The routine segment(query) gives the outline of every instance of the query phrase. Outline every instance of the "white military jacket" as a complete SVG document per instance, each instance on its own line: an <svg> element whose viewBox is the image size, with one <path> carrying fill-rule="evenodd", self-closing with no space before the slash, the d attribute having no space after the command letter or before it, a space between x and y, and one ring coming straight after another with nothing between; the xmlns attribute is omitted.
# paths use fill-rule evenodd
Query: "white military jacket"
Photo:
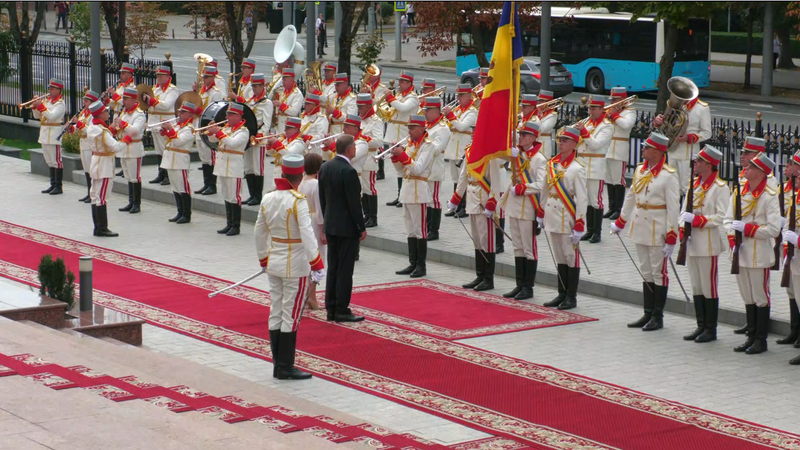
<svg viewBox="0 0 800 450"><path fill-rule="evenodd" d="M585 128L581 131L581 139L576 149L578 153L578 158L581 163L586 169L587 179L596 180L605 180L606 176L605 169L605 157L610 145L614 130L613 124L603 116L598 123L593 120L589 120L586 124Z"/></svg>
<svg viewBox="0 0 800 450"><path fill-rule="evenodd" d="M666 158L662 157L661 161L654 168L649 168L646 161L637 166L631 186L627 189L622 211L616 222L617 227L624 229L627 223L632 222L628 234L636 244L650 246L662 246L666 243L674 245L677 243L679 226L678 221L680 213L680 190L678 176L675 169L666 164Z"/></svg>
<svg viewBox="0 0 800 450"><path fill-rule="evenodd" d="M288 140L284 134L280 136L276 142L271 146L267 147L268 154L272 155L274 158L274 167L273 174L275 179L282 178L280 167L282 166L282 158L289 154L305 155L307 151L307 144L302 134L298 134Z"/></svg>
<svg viewBox="0 0 800 450"><path fill-rule="evenodd" d="M792 194L790 185L792 181L787 181L784 188L784 198L786 222L786 229L790 229L789 224L791 213ZM800 251L795 247L795 254L790 263L792 278L800 277ZM800 217L800 190L797 190L795 194L796 208L795 206L796 227L793 231L797 234L800 229L800 220L796 220ZM785 252L788 244L784 241L783 245L784 253L784 257L786 257Z"/></svg>
<svg viewBox="0 0 800 450"><path fill-rule="evenodd" d="M465 210L467 214L481 214L489 203L493 203L496 211L497 198L499 197L499 191L495 185L495 181L499 179L499 165L490 163L487 167L484 178L488 185L488 190L481 185L468 171L466 161L464 161L460 168L459 177L456 189L451 200L451 203L458 205L466 194Z"/></svg>
<svg viewBox="0 0 800 450"><path fill-rule="evenodd" d="M451 113L447 118L451 125L450 129L452 133L445 151L445 159L452 161L459 161L464 154L466 147L472 142L472 134L477 121L478 111L471 102L465 109L460 106L453 109Z"/></svg>
<svg viewBox="0 0 800 450"><path fill-rule="evenodd" d="M78 118L74 126L74 132L78 133L80 140L79 145L82 152L92 152L88 138L88 128L92 123L93 118L88 108L85 108Z"/></svg>
<svg viewBox="0 0 800 450"><path fill-rule="evenodd" d="M688 125L686 131L686 135L690 138L687 142L679 143L675 142L669 150L669 155L671 159L680 160L690 160L699 152L700 148L699 142L707 140L711 137L711 120L710 109L708 104L697 98L687 104L685 108L689 111L688 118Z"/></svg>
<svg viewBox="0 0 800 450"><path fill-rule="evenodd" d="M219 141L216 153L216 162L213 173L215 176L239 178L242 178L244 174L244 152L249 144L249 131L243 120L233 128L226 124L215 136L208 136L211 142Z"/></svg>
<svg viewBox="0 0 800 450"><path fill-rule="evenodd" d="M144 146L142 142L146 126L146 120L145 113L139 108L139 104L138 103L130 110L124 109L119 113L120 124L117 136L121 143L124 136L130 136L131 143L126 145L122 150L117 153L117 157L123 159L144 157Z"/></svg>
<svg viewBox="0 0 800 450"><path fill-rule="evenodd" d="M545 169L545 176L546 184L543 188L542 197L544 201L544 227L547 232L563 234L571 234L573 230L581 231L585 230L585 221L584 217L588 202L586 183L586 174L585 169L577 159L574 152L562 160L562 154L557 154L549 160ZM547 199L543 198L547 192Z"/></svg>
<svg viewBox="0 0 800 450"><path fill-rule="evenodd" d="M115 173L115 162L114 157L117 152L123 150L127 145L116 140L113 135L104 122L98 119L93 119L92 124L87 127L87 139L89 140L92 153L91 164L89 172L92 179L97 180L105 178L113 178Z"/></svg>
<svg viewBox="0 0 800 450"><path fill-rule="evenodd" d="M340 96L337 94L331 98L330 106L331 106L335 109L330 118L330 127L329 134L332 135L340 133L343 131L343 124L348 114L357 114L356 96L349 87L347 92L344 96Z"/></svg>
<svg viewBox="0 0 800 450"><path fill-rule="evenodd" d="M276 112L278 119L275 133L285 133L285 123L289 117L297 117L300 113L303 107L304 99L302 94L296 84L288 94L283 88L274 91L274 99L280 102Z"/></svg>
<svg viewBox="0 0 800 450"><path fill-rule="evenodd" d="M557 153L556 149L553 143L553 135L558 117L558 112L555 110L549 110L537 116L539 125L540 125L540 131L539 140L543 145L542 153L546 158L550 158Z"/></svg>
<svg viewBox="0 0 800 450"><path fill-rule="evenodd" d="M635 124L636 116L636 112L634 108L628 107L617 113L607 115L607 119L613 124L613 136L605 158L608 159L628 162L630 153L630 134L632 129Z"/></svg>
<svg viewBox="0 0 800 450"><path fill-rule="evenodd" d="M134 76L127 82L120 82L115 89L114 93L110 96L108 106L115 114L120 112L123 107L123 100L124 92L126 88L135 88L136 86Z"/></svg>
<svg viewBox="0 0 800 450"><path fill-rule="evenodd" d="M272 120L274 109L274 105L267 98L265 94L257 98L251 95L246 103L248 107L250 107L257 119L258 133L259 136L267 136L271 127Z"/></svg>
<svg viewBox="0 0 800 450"><path fill-rule="evenodd" d="M188 170L190 167L190 154L194 140L194 136L192 132L192 120L191 118L186 121L179 123L173 126L173 130L167 133L165 150L160 167L169 170Z"/></svg>
<svg viewBox="0 0 800 450"><path fill-rule="evenodd" d="M253 90L251 81L251 77L246 78L242 77L239 84L236 94L237 94L237 102L244 103L248 101L253 97Z"/></svg>
<svg viewBox="0 0 800 450"><path fill-rule="evenodd" d="M390 143L395 143L399 142L408 135L407 126L411 115L416 114L419 108L419 99L412 85L408 90L395 96L395 100L390 103L390 106L396 110L395 116L388 122L385 137L385 142Z"/></svg>
<svg viewBox="0 0 800 450"><path fill-rule="evenodd" d="M525 150L520 147L520 152L516 159L521 172L520 183L525 185L524 195L520 196L515 193L515 186L510 186L504 193L500 201L500 207L504 210L507 217L530 221L534 220L541 207L540 202L542 198L541 193L544 189L545 183L547 160L541 153L542 144L537 142L529 149Z"/></svg>
<svg viewBox="0 0 800 450"><path fill-rule="evenodd" d="M746 223L742 238L742 243L739 252L739 267L754 268L768 268L774 265L774 238L779 235L781 228L781 220L779 203L777 191L768 186L765 179L757 188L751 190L748 181L741 188L741 194L742 222ZM730 200L724 221L724 225L728 236L729 243L732 249L736 232L732 228L734 217L736 194L734 190Z"/></svg>
<svg viewBox="0 0 800 450"><path fill-rule="evenodd" d="M203 111L212 103L224 100L224 95L214 82L208 90L204 85L200 88L198 93L202 100L202 104L197 106L202 106Z"/></svg>
<svg viewBox="0 0 800 450"><path fill-rule="evenodd" d="M266 272L270 275L285 278L306 278L312 270L319 270L325 267L320 255L316 237L313 230L308 202L305 196L293 188L286 179L280 178L276 180L277 190L265 194L262 200L254 230L257 254L261 266L266 268Z"/></svg>
<svg viewBox="0 0 800 450"><path fill-rule="evenodd" d="M33 110L33 117L41 120L38 143L48 145L60 145L60 141L55 138L60 134L65 112L65 103L61 95L54 100L50 97L46 98L38 109Z"/></svg>
<svg viewBox="0 0 800 450"><path fill-rule="evenodd" d="M427 125L427 131L429 138L433 141L435 148L433 165L429 181L445 181L446 170L445 153L451 138L451 131L447 124L444 116L440 116L436 121Z"/></svg>
<svg viewBox="0 0 800 450"><path fill-rule="evenodd" d="M370 138L363 135L363 131L359 129L358 135L354 137L355 141L356 151L355 155L351 161L351 165L357 172L359 177L364 169L364 166L369 154L369 144Z"/></svg>
<svg viewBox="0 0 800 450"><path fill-rule="evenodd" d="M368 151L369 155L365 161L363 170L368 171L378 171L378 162L373 158L378 152L383 150L384 138L384 124L376 114L375 116L374 110L365 117L362 117L362 121L361 125L362 135L369 138L369 147Z"/></svg>
<svg viewBox="0 0 800 450"><path fill-rule="evenodd" d="M392 160L398 173L403 173L404 180L399 196L401 203L413 204L428 203L433 199L428 187L428 179L432 171L435 149L435 144L428 137L427 132L417 141L408 143L405 147L405 151L398 157L393 157Z"/></svg>
<svg viewBox="0 0 800 450"><path fill-rule="evenodd" d="M725 181L721 179L716 174L701 184L700 177L696 177L694 184L693 214L695 214L695 218L692 224L692 231L691 238L687 244L687 255L694 257L708 257L720 255L725 248L722 225L730 200L730 191ZM683 203L683 211L686 211L686 197ZM684 223L681 223L681 238L683 234Z"/></svg>
<svg viewBox="0 0 800 450"><path fill-rule="evenodd" d="M304 112L301 116L301 123L300 134L311 136L312 140L318 140L325 137L328 133L329 127L329 122L327 116L320 111L320 108L315 108L313 114L308 115ZM322 142L319 143L309 147L309 152L318 154L322 156L324 161L325 159L330 157L330 152L322 152Z"/></svg>
<svg viewBox="0 0 800 450"><path fill-rule="evenodd" d="M175 102L179 94L177 87L172 84L167 84L166 89L161 85L156 84L153 88L153 99L157 102L149 108L147 113L148 117L147 124L155 124L169 119L175 117Z"/></svg>

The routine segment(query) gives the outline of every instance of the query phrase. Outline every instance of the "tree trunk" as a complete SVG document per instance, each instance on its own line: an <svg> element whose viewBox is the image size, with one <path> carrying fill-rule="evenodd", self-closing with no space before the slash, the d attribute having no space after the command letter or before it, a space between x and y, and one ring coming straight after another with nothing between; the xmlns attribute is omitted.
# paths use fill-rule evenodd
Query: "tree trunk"
<svg viewBox="0 0 800 450"><path fill-rule="evenodd" d="M244 12L246 8L246 3L240 2L225 2L225 14L230 36L230 51L229 56L233 64L233 73L237 73L241 71L241 65L244 54L244 47L241 36L243 19L244 19Z"/></svg>
<svg viewBox="0 0 800 450"><path fill-rule="evenodd" d="M472 22L471 27L472 40L475 47L475 53L478 63L480 67L489 67L489 62L486 57L486 53L484 49L484 44L483 40L482 27L478 24Z"/></svg>
<svg viewBox="0 0 800 450"><path fill-rule="evenodd" d="M127 62L129 58L129 54L125 51L126 43L126 36L125 31L127 2L102 2L101 6L106 23L109 29L110 38L116 59L122 62Z"/></svg>
<svg viewBox="0 0 800 450"><path fill-rule="evenodd" d="M796 67L792 60L791 41L791 27L786 25L783 21L779 21L780 27L776 31L779 40L781 44L781 48L778 60L777 68L786 69L791 69Z"/></svg>
<svg viewBox="0 0 800 450"><path fill-rule="evenodd" d="M659 63L660 71L657 84L658 90L656 113L664 113L670 94L667 88L667 81L672 77L674 65L674 55L677 47L678 37L678 30L670 21L665 21L665 32L664 53Z"/></svg>
<svg viewBox="0 0 800 450"><path fill-rule="evenodd" d="M358 29L363 21L367 17L368 8L365 2L342 2L342 28L339 41L340 47L338 63L340 72L346 72L350 77L351 71L351 65L350 63L352 48ZM356 19L355 12L360 3L362 8L360 13Z"/></svg>
<svg viewBox="0 0 800 450"><path fill-rule="evenodd" d="M253 48L256 36L258 29L259 19L260 21L259 13L259 9L255 7L252 10L252 31L248 38L247 45L244 51L244 57L249 57Z"/></svg>
<svg viewBox="0 0 800 450"><path fill-rule="evenodd" d="M31 31L30 27L30 21L27 2L22 2L21 11L22 11L21 20L17 13L17 7L19 2L9 2L7 6L11 32L16 42L20 48L30 51L36 43L45 15L45 10L46 2L36 2L36 17Z"/></svg>
<svg viewBox="0 0 800 450"><path fill-rule="evenodd" d="M753 8L749 8L747 18L747 44L745 68L744 79L744 88L748 90L751 86L751 72L753 48L753 32L755 12Z"/></svg>

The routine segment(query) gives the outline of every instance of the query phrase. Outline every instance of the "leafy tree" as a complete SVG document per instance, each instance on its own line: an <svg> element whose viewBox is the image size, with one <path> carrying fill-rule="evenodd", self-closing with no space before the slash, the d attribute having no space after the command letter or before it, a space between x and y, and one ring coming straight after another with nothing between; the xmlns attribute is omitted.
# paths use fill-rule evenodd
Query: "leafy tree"
<svg viewBox="0 0 800 450"><path fill-rule="evenodd" d="M138 2L130 7L131 8L126 26L130 43L129 47L139 54L139 59L144 59L145 54L147 49L155 48L160 41L168 36L166 32L165 22L159 19L165 15L157 2Z"/></svg>
<svg viewBox="0 0 800 450"><path fill-rule="evenodd" d="M342 28L339 39L339 56L338 63L340 72L346 72L349 76L351 72L350 60L351 60L352 49L358 30L361 25L367 18L368 9L367 2L341 2L342 16ZM419 1L415 6L424 3ZM360 12L356 12L360 6Z"/></svg>
<svg viewBox="0 0 800 450"><path fill-rule="evenodd" d="M119 61L128 61L128 55L126 51L126 29L127 7L127 2L101 2L101 13L104 17L109 33L115 56Z"/></svg>
<svg viewBox="0 0 800 450"><path fill-rule="evenodd" d="M45 14L45 2L35 2L35 14L32 25L28 10L28 2L0 2L0 9L6 9L8 15L10 31L13 38L20 51L30 52L37 41Z"/></svg>
<svg viewBox="0 0 800 450"><path fill-rule="evenodd" d="M0 15L0 82L4 82L13 72L10 65L10 52L16 50L16 43L10 29L10 23L7 15Z"/></svg>
<svg viewBox="0 0 800 450"><path fill-rule="evenodd" d="M213 39L219 42L228 59L234 61L234 72L240 72L243 58L248 57L253 49L259 23L259 19L262 9L256 2L197 2L186 5L193 18L185 27L194 28L196 18L206 18L198 29L200 33L207 34ZM244 20L248 13L252 14L253 32L248 35L246 47L242 38L242 34L245 30Z"/></svg>
<svg viewBox="0 0 800 450"><path fill-rule="evenodd" d="M71 38L78 48L83 49L89 49L91 46L91 15L89 2L76 2L70 14L70 19L74 28L71 31Z"/></svg>
<svg viewBox="0 0 800 450"><path fill-rule="evenodd" d="M381 38L379 34L375 33L361 40L356 43L356 55L359 59L360 63L360 68L362 69L368 65L377 62L380 54L386 46L386 42Z"/></svg>

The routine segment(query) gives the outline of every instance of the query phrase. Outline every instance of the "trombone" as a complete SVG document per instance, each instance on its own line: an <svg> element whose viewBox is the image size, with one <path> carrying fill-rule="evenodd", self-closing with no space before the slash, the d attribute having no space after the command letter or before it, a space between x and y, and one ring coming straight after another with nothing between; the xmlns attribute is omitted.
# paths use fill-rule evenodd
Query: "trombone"
<svg viewBox="0 0 800 450"><path fill-rule="evenodd" d="M405 142L405 141L409 139L409 137L405 137L405 138L398 142L394 145L386 150L376 155L372 155L376 162L377 161L383 160L387 159L391 157L391 150Z"/></svg>
<svg viewBox="0 0 800 450"><path fill-rule="evenodd" d="M537 114L541 113L543 111L550 109L554 110L559 108L564 105L565 102L563 98L556 98L558 99L551 100L537 105L535 110Z"/></svg>
<svg viewBox="0 0 800 450"><path fill-rule="evenodd" d="M18 108L22 109L26 108L31 109L33 104L34 103L42 100L49 96L49 94L43 94L28 101L17 105Z"/></svg>
<svg viewBox="0 0 800 450"><path fill-rule="evenodd" d="M178 120L178 117L176 117L156 123L148 125L145 127L149 130L156 128L164 124L174 122Z"/></svg>
<svg viewBox="0 0 800 450"><path fill-rule="evenodd" d="M215 126L220 126L225 124L229 121L226 118L226 120L216 123L213 122L205 127L197 128L193 130L193 134L202 133L208 135L207 130Z"/></svg>
<svg viewBox="0 0 800 450"><path fill-rule="evenodd" d="M626 98L622 100L606 106L603 108L605 112L615 108L625 108L637 102L638 98L637 94ZM583 119L573 125L574 126L581 124L585 125L591 119L591 115Z"/></svg>
<svg viewBox="0 0 800 450"><path fill-rule="evenodd" d="M445 92L446 92L447 88L448 87L445 86L438 88L428 93L418 95L418 98L424 98L434 96L439 96Z"/></svg>

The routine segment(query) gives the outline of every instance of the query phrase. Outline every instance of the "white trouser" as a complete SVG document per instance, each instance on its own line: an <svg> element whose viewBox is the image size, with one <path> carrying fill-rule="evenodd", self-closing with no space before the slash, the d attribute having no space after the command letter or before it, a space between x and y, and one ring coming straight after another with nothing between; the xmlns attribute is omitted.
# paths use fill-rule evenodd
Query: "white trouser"
<svg viewBox="0 0 800 450"><path fill-rule="evenodd" d="M222 195L225 202L241 205L241 178L219 176L218 178L221 188Z"/></svg>
<svg viewBox="0 0 800 450"><path fill-rule="evenodd" d="M587 179L586 185L587 187L587 193L590 206L596 209L604 209L603 196L604 180Z"/></svg>
<svg viewBox="0 0 800 450"><path fill-rule="evenodd" d="M155 151L157 155L163 155L165 148L166 144L165 137L161 135L158 130L153 130L156 132L151 133L153 140Z"/></svg>
<svg viewBox="0 0 800 450"><path fill-rule="evenodd" d="M61 153L61 145L42 144L43 155L46 163L50 168L63 168ZM85 166L88 168L89 166Z"/></svg>
<svg viewBox="0 0 800 450"><path fill-rule="evenodd" d="M253 174L258 176L262 176L264 175L266 147L262 146L260 147L250 147L245 151L244 160L244 174Z"/></svg>
<svg viewBox="0 0 800 450"><path fill-rule="evenodd" d="M198 154L200 158L202 164L214 166L216 158L216 153L209 148L199 137L196 141L196 145L198 149Z"/></svg>
<svg viewBox="0 0 800 450"><path fill-rule="evenodd" d="M494 230L495 226L492 219L488 218L482 214L469 214L471 231L473 240L473 245L476 250L481 250L486 253L495 253L495 238L496 234Z"/></svg>
<svg viewBox="0 0 800 450"><path fill-rule="evenodd" d="M423 203L403 203L404 221L407 237L421 239L427 239L427 226L426 222L427 208L427 204Z"/></svg>
<svg viewBox="0 0 800 450"><path fill-rule="evenodd" d="M605 159L606 173L605 184L626 186L625 174L627 163L623 161L611 159Z"/></svg>
<svg viewBox="0 0 800 450"><path fill-rule="evenodd" d="M272 275L268 275L271 304L268 324L270 330L279 330L284 333L288 333L297 331L304 308L308 287L309 277L295 278L284 278Z"/></svg>
<svg viewBox="0 0 800 450"><path fill-rule="evenodd" d="M650 283L654 283L659 286L668 286L669 281L668 268L668 262L662 250L662 246L649 246L636 244L636 250L639 263L639 267L646 282Z"/></svg>
<svg viewBox="0 0 800 450"><path fill-rule="evenodd" d="M191 190L189 182L188 170L172 169L168 169L168 175L171 187L173 192L181 194L186 193L191 194Z"/></svg>
<svg viewBox="0 0 800 450"><path fill-rule="evenodd" d="M376 185L376 181L377 171L369 171L365 170L360 173L361 189L363 194L371 196L378 196Z"/></svg>
<svg viewBox="0 0 800 450"><path fill-rule="evenodd" d="M530 220L525 220L513 218L509 218L510 232L514 249L514 257L524 257L530 260L538 260L538 248L537 241L534 230L534 221Z"/></svg>
<svg viewBox="0 0 800 450"><path fill-rule="evenodd" d="M458 160L448 160L449 171L452 182L457 184L459 179L460 172L460 168L455 165L458 163Z"/></svg>
<svg viewBox="0 0 800 450"><path fill-rule="evenodd" d="M104 178L100 179L93 179L90 192L91 205L101 206L106 204L106 198L107 194L111 189L113 183L111 178Z"/></svg>
<svg viewBox="0 0 800 450"><path fill-rule="evenodd" d="M428 181L429 192L430 191L432 195L432 200L427 204L429 208L438 209L442 208L439 198L440 184L442 183L439 181Z"/></svg>
<svg viewBox="0 0 800 450"><path fill-rule="evenodd" d="M579 251L577 246L573 244L570 234L558 233L550 233L551 242L553 249L553 251L557 264L565 264L569 267L576 268L580 267Z"/></svg>
<svg viewBox="0 0 800 450"><path fill-rule="evenodd" d="M687 261L692 287L692 295L701 295L707 299L718 298L718 256L704 257L698 257L688 256Z"/></svg>
<svg viewBox="0 0 800 450"><path fill-rule="evenodd" d="M123 175L126 180L130 183L141 183L141 168L142 158L120 158L120 164L123 170Z"/></svg>
<svg viewBox="0 0 800 450"><path fill-rule="evenodd" d="M767 307L770 303L770 268L750 268L740 267L740 273L736 278L740 293L745 304L754 304L759 307Z"/></svg>
<svg viewBox="0 0 800 450"><path fill-rule="evenodd" d="M691 168L689 160L679 160L673 159L669 161L670 165L676 168L679 177L680 189L681 196L686 193L691 175Z"/></svg>

